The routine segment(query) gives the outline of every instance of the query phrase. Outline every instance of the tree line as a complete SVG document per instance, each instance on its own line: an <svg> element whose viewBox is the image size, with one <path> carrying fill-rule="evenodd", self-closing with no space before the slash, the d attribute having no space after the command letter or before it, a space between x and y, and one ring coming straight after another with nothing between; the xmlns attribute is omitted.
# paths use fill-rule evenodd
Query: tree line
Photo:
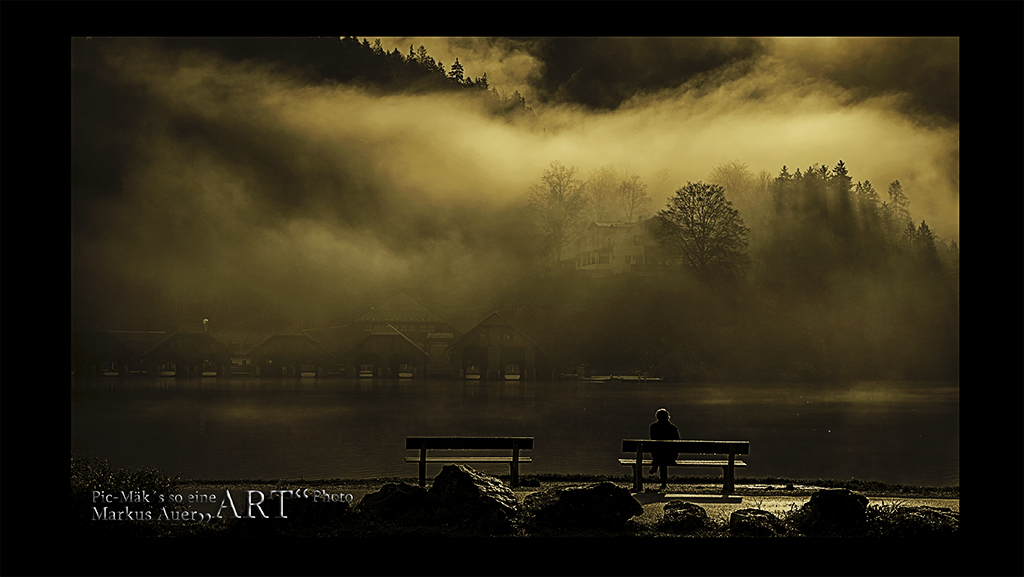
<svg viewBox="0 0 1024 577"><path fill-rule="evenodd" d="M646 207L666 264L662 276L609 278L593 281L564 275L535 280L535 289L521 293L513 310L520 321L545 335L549 346L609 371L660 373L690 380L757 379L825 380L851 378L958 378L959 332L959 249L956 241L938 238L926 221L913 219L909 198L898 179L888 184L883 197L869 180L855 181L841 159L834 167L811 165L804 170L752 173L745 164L734 161L714 167L706 181L689 182L673 190L663 208ZM531 192L530 208L554 258L560 241L564 247L599 208L594 204L593 178L583 181L575 168L555 162ZM624 208L614 215L625 221Z"/></svg>
<svg viewBox="0 0 1024 577"><path fill-rule="evenodd" d="M714 167L706 181L690 182L674 190L665 207L655 212L657 237L669 259L701 276L741 277L754 264L748 251L752 230L729 196L748 209L759 241L756 250L764 282L776 282L781 277L800 276L795 267L813 276L803 279L810 285L825 281L823 277L839 270L860 273L877 266L898 254L919 260L926 266L945 267L947 273L958 274L958 247L955 241L938 238L924 219L916 225L909 210L909 201L898 179L888 185L884 202L869 180L853 182L843 160L832 167L814 165L791 174L785 164L775 178L763 170L755 177L744 164L733 161ZM556 264L561 258L562 249L576 239L590 222L632 222L652 215L645 211L653 202L641 177L630 170L605 166L595 169L586 181L580 178L579 169L554 160L530 190L528 206ZM663 169L654 176L663 190L669 170Z"/></svg>
<svg viewBox="0 0 1024 577"><path fill-rule="evenodd" d="M333 37L280 37L226 38L192 37L156 39L159 45L170 51L199 50L213 52L231 61L253 61L267 63L312 83L337 83L358 86L372 91L418 93L445 91L466 91L479 93L486 96L493 114L522 114L532 110L518 90L511 92L490 85L486 72L478 77L466 76L464 66L458 58L448 65L430 55L425 47L410 45L406 53L398 49L386 50L379 39L372 42L352 36Z"/></svg>

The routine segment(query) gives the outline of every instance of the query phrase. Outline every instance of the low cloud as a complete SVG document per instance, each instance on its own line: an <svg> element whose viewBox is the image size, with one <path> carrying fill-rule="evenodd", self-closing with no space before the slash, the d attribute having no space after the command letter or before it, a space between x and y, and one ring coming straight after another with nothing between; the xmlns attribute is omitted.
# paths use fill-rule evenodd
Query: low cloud
<svg viewBox="0 0 1024 577"><path fill-rule="evenodd" d="M881 194L891 180L901 180L916 221L925 220L939 236L959 239L958 129L955 123L923 122L906 103L914 96L896 85L875 91L845 85L835 70L841 55L857 55L857 63L872 62L882 49L847 41L816 57L808 46L780 40L741 45L742 58L727 58L715 69L694 72L677 85L645 89L608 110L557 100L542 80L547 66L525 40L385 38L385 48L422 44L449 69L457 56L471 78L487 73L492 88L548 98L519 120L492 117L479 94L371 95L352 87L305 84L269 66L229 62L211 54L170 52L127 40L103 60L99 87L86 87L127 106L116 109L93 103L101 118L77 122L91 132L75 140L121 151L116 193L98 190L103 181L78 182L75 249L84 280L102 271L176 295L229 300L243 293L309 323L325 312L320 300L370 300L386 287L417 287L451 299L476 298L529 270L530 229L523 213L530 187L553 160L579 167L582 176L604 165L627 165L645 180L667 168L675 186L706 178L714 166L735 159L771 173L844 160L854 180L870 180ZM649 58L638 52L630 56L636 66Z"/></svg>

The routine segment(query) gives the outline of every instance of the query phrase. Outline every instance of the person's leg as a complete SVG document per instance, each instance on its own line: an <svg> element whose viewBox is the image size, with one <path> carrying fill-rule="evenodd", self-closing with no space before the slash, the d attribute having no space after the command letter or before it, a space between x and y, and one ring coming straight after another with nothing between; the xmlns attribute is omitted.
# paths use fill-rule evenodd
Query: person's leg
<svg viewBox="0 0 1024 577"><path fill-rule="evenodd" d="M668 468L667 464L660 467L661 471L661 489L667 489Z"/></svg>

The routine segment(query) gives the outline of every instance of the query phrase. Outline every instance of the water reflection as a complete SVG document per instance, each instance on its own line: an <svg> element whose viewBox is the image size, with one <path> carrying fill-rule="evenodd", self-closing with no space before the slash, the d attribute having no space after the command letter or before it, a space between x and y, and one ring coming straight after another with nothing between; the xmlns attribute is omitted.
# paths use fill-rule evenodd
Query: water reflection
<svg viewBox="0 0 1024 577"><path fill-rule="evenodd" d="M684 438L751 440L751 453L743 477L860 478L907 484L953 485L959 483L959 391L956 383L878 383L777 385L771 384L688 385L659 382L475 382L469 381L273 379L233 378L229 379L101 379L72 382L72 442L119 465L156 466L187 478L319 478L415 475L414 467L405 465L404 437L419 435L476 435L531 436L537 438L530 472L623 474L617 463L622 438L645 437L656 408L667 406ZM715 469L682 469L679 474L721 474Z"/></svg>

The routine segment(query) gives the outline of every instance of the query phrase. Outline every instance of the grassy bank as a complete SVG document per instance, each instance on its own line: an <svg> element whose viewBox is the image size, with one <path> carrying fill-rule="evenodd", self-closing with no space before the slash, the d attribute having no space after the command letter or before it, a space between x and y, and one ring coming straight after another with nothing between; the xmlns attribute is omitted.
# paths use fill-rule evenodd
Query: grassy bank
<svg viewBox="0 0 1024 577"><path fill-rule="evenodd" d="M806 496L822 488L844 488L871 497L938 499L959 499L959 486L941 487L894 484L858 479L841 480L835 479L797 479L773 477L736 477L736 495ZM378 477L366 479L291 479L179 480L183 488L244 489L258 490L304 486L336 490L346 489L373 492L387 483L399 483L418 484L416 477ZM547 474L522 475L519 491L535 491L557 486L608 481L631 488L633 480L631 475ZM669 476L669 488L674 492L715 495L721 492L722 478L713 476ZM645 479L645 487L657 486L656 482ZM507 483L510 478L506 475L496 476Z"/></svg>

